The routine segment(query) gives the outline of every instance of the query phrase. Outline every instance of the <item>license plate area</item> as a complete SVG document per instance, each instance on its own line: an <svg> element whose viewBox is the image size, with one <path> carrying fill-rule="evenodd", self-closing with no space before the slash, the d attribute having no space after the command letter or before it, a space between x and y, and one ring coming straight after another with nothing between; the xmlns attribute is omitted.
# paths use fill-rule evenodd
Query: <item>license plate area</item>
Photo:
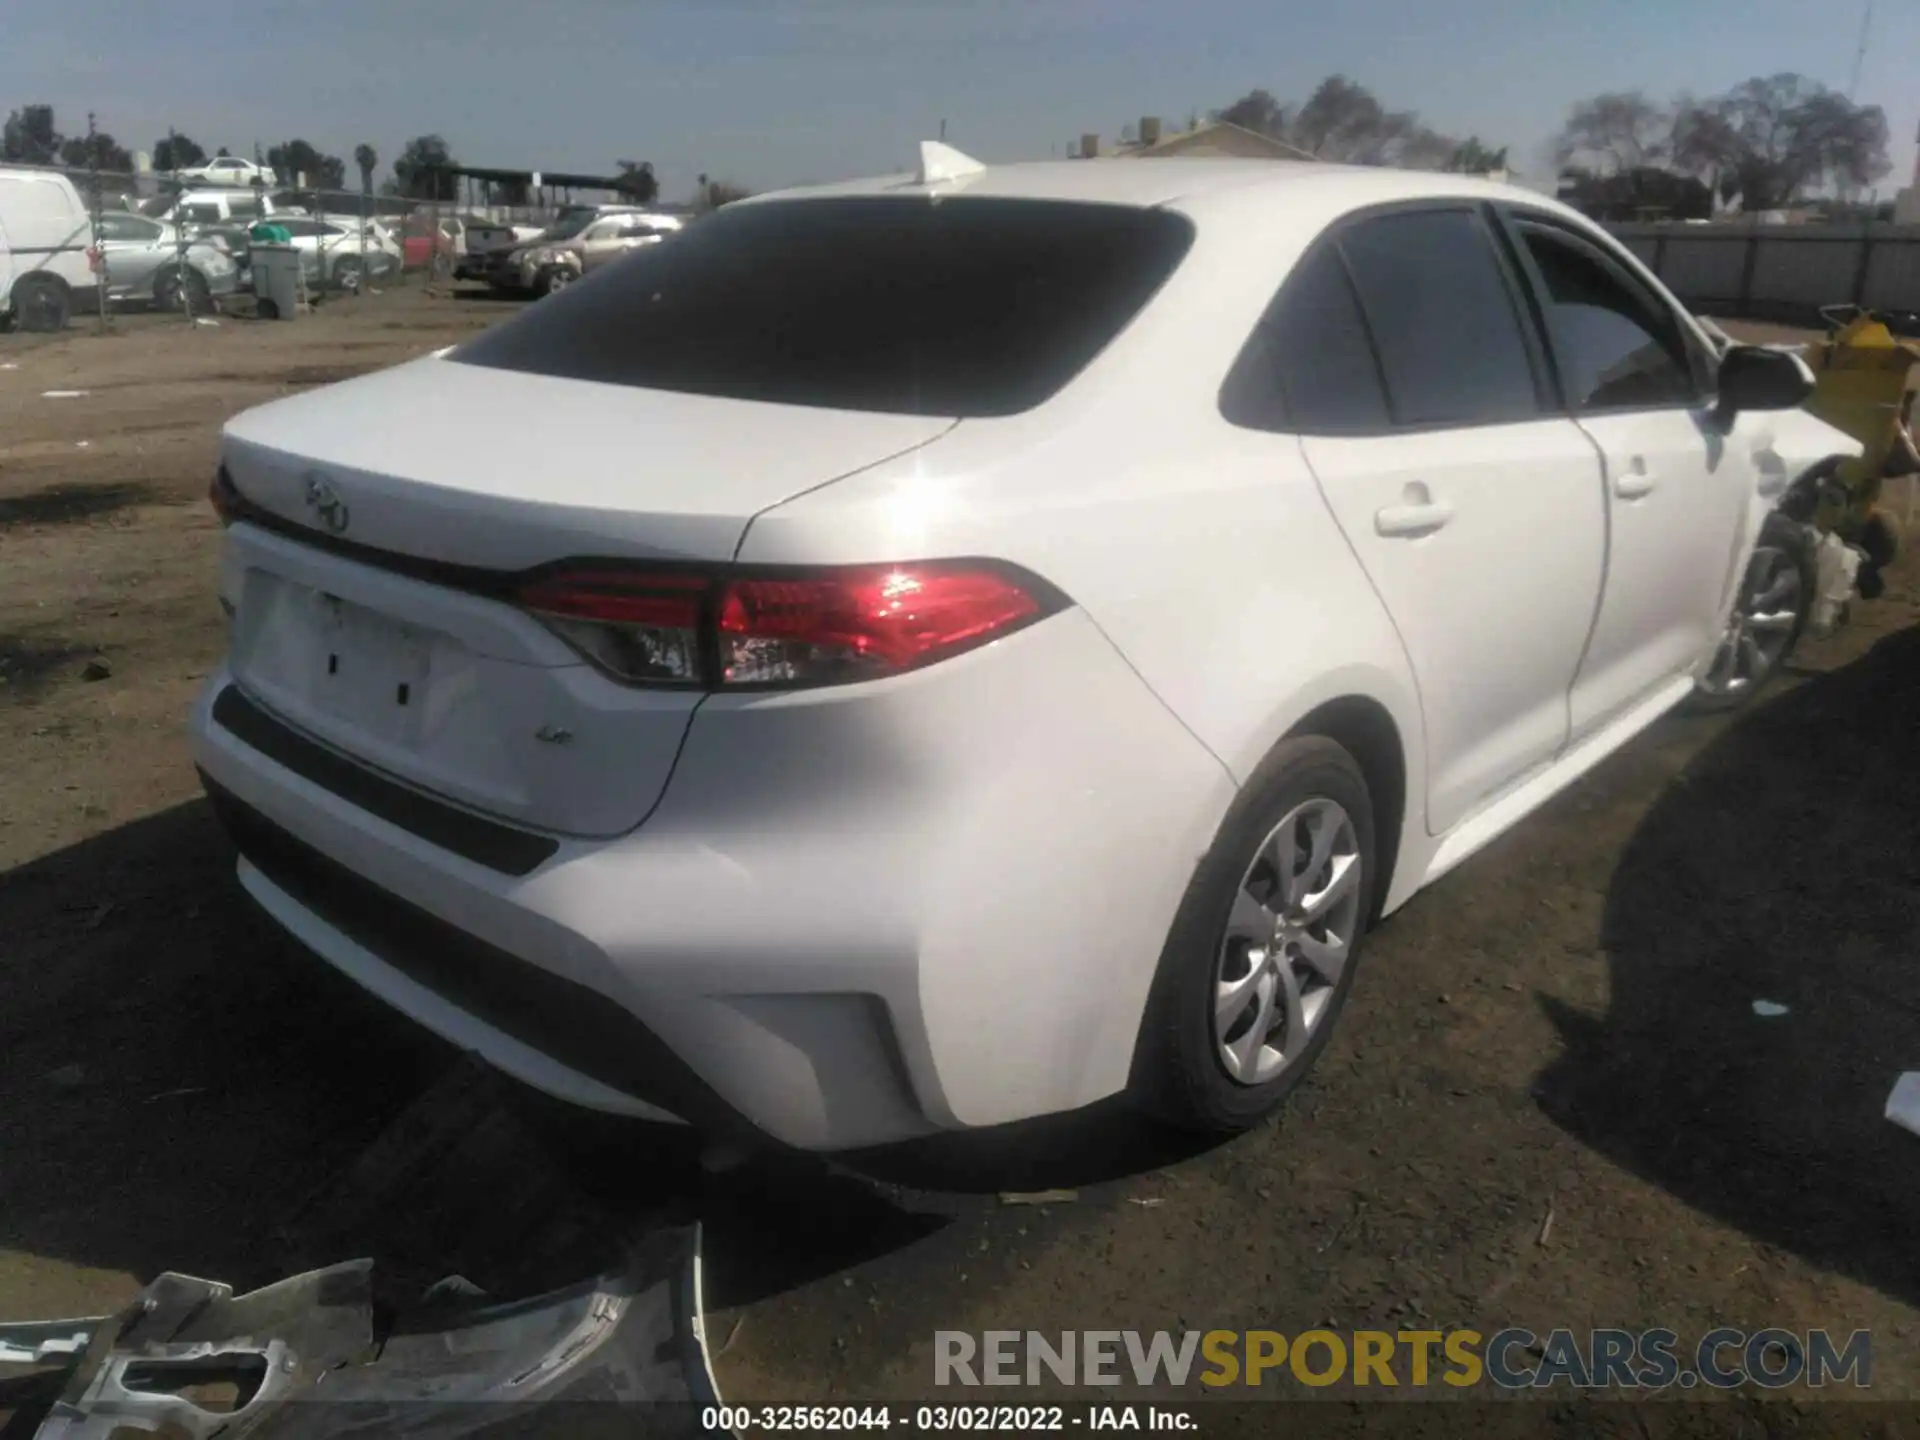
<svg viewBox="0 0 1920 1440"><path fill-rule="evenodd" d="M387 617L322 591L306 592L314 643L308 654L315 671L308 679L306 690L316 711L393 744L407 740L425 703L431 672L431 646L426 636Z"/></svg>

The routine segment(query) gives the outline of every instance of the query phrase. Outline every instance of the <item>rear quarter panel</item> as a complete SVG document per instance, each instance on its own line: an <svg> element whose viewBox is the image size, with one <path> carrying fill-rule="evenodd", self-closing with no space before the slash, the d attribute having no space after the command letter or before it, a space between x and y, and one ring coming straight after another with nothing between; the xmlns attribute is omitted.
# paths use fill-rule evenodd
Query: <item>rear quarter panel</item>
<svg viewBox="0 0 1920 1440"><path fill-rule="evenodd" d="M1301 718L1328 701L1356 694L1374 700L1389 713L1404 740L1407 796L1424 795L1423 741L1416 693L1398 636L1330 515L1293 437L1237 429L1219 415L1218 390L1260 312L1309 241L1344 208L1337 202L1280 205L1254 192L1210 197L1189 257L1128 330L1053 400L1022 416L961 422L950 435L916 453L762 512L742 540L741 561L827 563L977 555L1010 559L1058 585L1087 613L1145 683L1242 785Z"/></svg>

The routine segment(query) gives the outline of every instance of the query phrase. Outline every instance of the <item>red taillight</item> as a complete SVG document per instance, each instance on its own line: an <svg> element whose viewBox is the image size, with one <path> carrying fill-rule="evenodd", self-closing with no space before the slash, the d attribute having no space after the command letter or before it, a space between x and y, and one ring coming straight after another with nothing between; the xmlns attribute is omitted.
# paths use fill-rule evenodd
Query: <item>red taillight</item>
<svg viewBox="0 0 1920 1440"><path fill-rule="evenodd" d="M797 687L871 679L910 670L988 641L1059 608L1065 601L1043 583L1000 566L976 562L928 562L763 574L714 575L585 567L554 572L520 588L516 600L604 670L621 680L708 687Z"/></svg>
<svg viewBox="0 0 1920 1440"><path fill-rule="evenodd" d="M1036 596L1005 575L986 569L933 566L893 566L833 572L805 578L741 579L726 584L718 615L719 658L724 685L803 684L866 678L907 670L970 646L1038 616L1043 608Z"/></svg>

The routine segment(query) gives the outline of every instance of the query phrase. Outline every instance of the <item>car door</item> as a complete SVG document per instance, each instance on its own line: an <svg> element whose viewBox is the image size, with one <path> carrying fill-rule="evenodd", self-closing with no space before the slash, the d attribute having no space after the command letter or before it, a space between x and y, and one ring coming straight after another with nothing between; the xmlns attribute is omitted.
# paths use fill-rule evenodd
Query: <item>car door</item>
<svg viewBox="0 0 1920 1440"><path fill-rule="evenodd" d="M1711 420L1712 362L1675 309L1613 252L1611 242L1544 213L1517 210L1508 214L1521 264L1536 295L1560 383L1576 421L1601 450L1606 476L1609 554L1603 598L1570 701L1572 730L1580 736L1692 673L1718 642L1736 566L1746 557L1754 488L1761 478L1753 452L1758 415L1728 436Z"/></svg>
<svg viewBox="0 0 1920 1440"><path fill-rule="evenodd" d="M628 234L631 222L626 216L611 216L594 221L583 233L579 243L584 271L590 272L612 261L623 257L632 246Z"/></svg>
<svg viewBox="0 0 1920 1440"><path fill-rule="evenodd" d="M1283 290L1273 324L1286 391L1305 416L1300 444L1338 524L1396 625L1416 679L1426 728L1427 828L1440 835L1558 754L1568 739L1568 696L1599 597L1605 560L1605 520L1598 458L1591 442L1555 407L1536 334L1523 316L1518 285L1480 208L1465 203L1363 214L1323 237Z"/></svg>
<svg viewBox="0 0 1920 1440"><path fill-rule="evenodd" d="M105 281L111 294L121 294L146 287L163 262L171 257L157 246L163 233L162 226L143 218L120 212L102 212L96 224L104 262Z"/></svg>

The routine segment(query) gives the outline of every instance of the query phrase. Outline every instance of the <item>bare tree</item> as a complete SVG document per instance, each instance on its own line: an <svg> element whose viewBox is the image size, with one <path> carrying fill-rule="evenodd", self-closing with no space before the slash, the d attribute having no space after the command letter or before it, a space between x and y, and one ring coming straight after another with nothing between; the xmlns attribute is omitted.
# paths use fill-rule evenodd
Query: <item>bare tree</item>
<svg viewBox="0 0 1920 1440"><path fill-rule="evenodd" d="M1776 209L1824 186L1845 193L1867 186L1888 172L1888 125L1879 106L1858 106L1839 93L1801 75L1784 73L1748 80L1722 96L1702 102L1684 101L1675 108L1670 158L1676 168L1706 180L1726 199L1737 194L1744 210Z"/></svg>
<svg viewBox="0 0 1920 1440"><path fill-rule="evenodd" d="M1367 88L1341 74L1325 78L1298 108L1289 108L1265 90L1253 90L1213 117L1274 137L1327 161L1439 169L1447 164L1460 143L1429 128L1411 111L1388 111Z"/></svg>
<svg viewBox="0 0 1920 1440"><path fill-rule="evenodd" d="M1563 166L1577 165L1614 174L1663 163L1668 158L1674 128L1671 114L1640 92L1607 92L1575 104L1554 145L1555 162Z"/></svg>

